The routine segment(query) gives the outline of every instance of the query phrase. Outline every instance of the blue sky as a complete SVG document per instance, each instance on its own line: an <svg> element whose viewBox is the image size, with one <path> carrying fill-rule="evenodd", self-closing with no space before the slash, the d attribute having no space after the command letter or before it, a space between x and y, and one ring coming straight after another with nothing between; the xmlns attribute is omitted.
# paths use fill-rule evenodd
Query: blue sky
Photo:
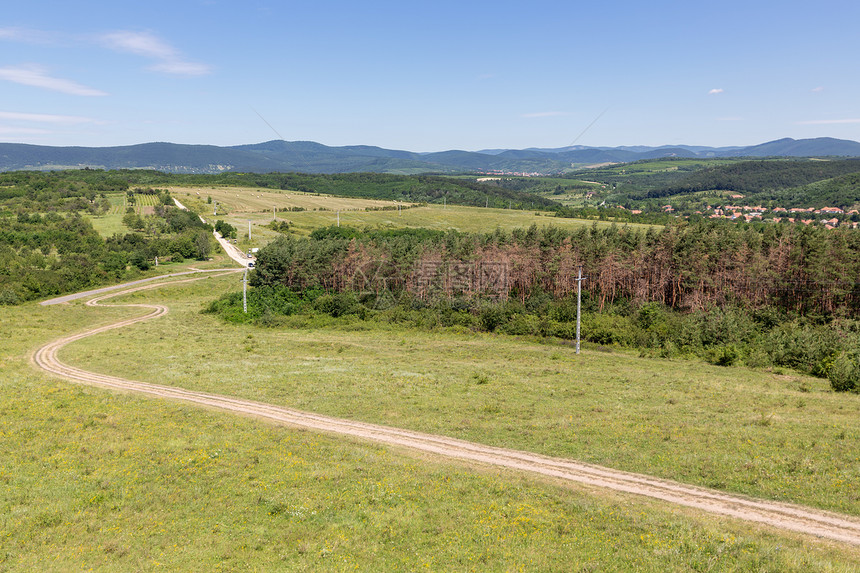
<svg viewBox="0 0 860 573"><path fill-rule="evenodd" d="M623 145L750 145L784 137L831 137L860 140L860 3L852 1L786 2L568 1L355 1L189 0L130 2L32 0L5 5L0 22L0 141L49 145L111 146L157 141L220 145L255 143L273 139L310 140L333 146L361 144L415 151L466 149Z"/></svg>

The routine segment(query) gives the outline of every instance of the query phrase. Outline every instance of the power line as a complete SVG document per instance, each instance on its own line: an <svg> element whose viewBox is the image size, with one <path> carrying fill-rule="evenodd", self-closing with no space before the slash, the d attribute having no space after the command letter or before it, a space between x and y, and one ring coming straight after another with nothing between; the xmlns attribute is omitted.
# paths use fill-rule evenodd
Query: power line
<svg viewBox="0 0 860 573"><path fill-rule="evenodd" d="M252 107L251 109L255 112L266 125L277 135L279 140L284 141L286 141L284 139L276 129L260 114L257 110Z"/></svg>
<svg viewBox="0 0 860 573"><path fill-rule="evenodd" d="M581 137L609 110L609 107L606 107L590 124L589 122L588 126L573 140L574 141L567 146L570 147L574 146Z"/></svg>

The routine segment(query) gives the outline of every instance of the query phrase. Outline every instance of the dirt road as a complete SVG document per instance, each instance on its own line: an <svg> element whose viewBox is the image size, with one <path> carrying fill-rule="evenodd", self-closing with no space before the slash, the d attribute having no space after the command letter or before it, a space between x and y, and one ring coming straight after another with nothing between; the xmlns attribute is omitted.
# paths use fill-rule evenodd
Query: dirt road
<svg viewBox="0 0 860 573"><path fill-rule="evenodd" d="M248 267L252 266L251 263L255 262L255 258L247 256L227 239L223 238L221 234L217 231L213 231L213 235L221 247L230 258L244 267ZM188 209L177 199L173 198L175 204L179 209L186 210ZM198 215L202 223L206 223L206 220L202 216Z"/></svg>
<svg viewBox="0 0 860 573"><path fill-rule="evenodd" d="M212 233L220 245L225 252L230 258L244 267L250 267L251 263L255 262L256 258L250 258L240 250L227 239L223 238L216 230Z"/></svg>
<svg viewBox="0 0 860 573"><path fill-rule="evenodd" d="M613 490L650 497L712 513L856 545L860 545L860 519L795 505L759 500L688 485L581 463L567 459L547 457L527 452L494 447L451 438L325 416L247 400L146 383L85 371L63 363L57 357L59 350L67 344L95 334L156 318L167 313L169 308L161 305L131 304L125 306L149 309L147 314L58 339L39 348L32 357L33 364L51 373L79 383L116 390L144 394L164 399L177 400L270 420L290 426L343 435L488 466L498 466ZM162 286L158 284L148 284L94 298L85 304L95 306L104 300L130 292ZM200 279L194 278L175 282L188 282Z"/></svg>

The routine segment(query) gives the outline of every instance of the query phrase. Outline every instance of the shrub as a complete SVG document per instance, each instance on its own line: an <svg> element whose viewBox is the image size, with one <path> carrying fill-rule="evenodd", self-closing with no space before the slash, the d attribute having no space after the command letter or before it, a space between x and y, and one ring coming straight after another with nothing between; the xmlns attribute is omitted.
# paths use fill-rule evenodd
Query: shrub
<svg viewBox="0 0 860 573"><path fill-rule="evenodd" d="M0 305L17 305L22 302L20 298L16 292L7 288L6 290L0 291Z"/></svg>
<svg viewBox="0 0 860 573"><path fill-rule="evenodd" d="M142 271L148 270L150 268L150 264L147 256L145 252L141 251L136 251L131 254L130 259L130 263Z"/></svg>
<svg viewBox="0 0 860 573"><path fill-rule="evenodd" d="M860 391L860 351L856 350L842 352L834 359L830 368L828 376L832 389L838 392L852 391L856 392Z"/></svg>
<svg viewBox="0 0 860 573"><path fill-rule="evenodd" d="M708 349L705 353L705 358L709 363L720 366L730 366L734 364L739 357L739 353L737 349L734 345L730 344Z"/></svg>
<svg viewBox="0 0 860 573"><path fill-rule="evenodd" d="M626 345L632 343L632 336L634 328L629 318L617 315L588 313L582 316L581 337L588 341L603 345L617 344ZM573 327L575 337L575 323Z"/></svg>
<svg viewBox="0 0 860 573"><path fill-rule="evenodd" d="M553 320L547 320L542 323L542 330L541 334L545 336L552 336L563 339L575 339L576 335L576 326L575 322L560 322Z"/></svg>
<svg viewBox="0 0 860 573"><path fill-rule="evenodd" d="M498 329L501 333L512 335L535 335L540 333L540 323L538 317L531 315L518 313L513 315L509 321Z"/></svg>
<svg viewBox="0 0 860 573"><path fill-rule="evenodd" d="M318 311L329 315L336 318L338 317L357 313L361 307L351 292L345 293L329 294L318 297L314 302L314 308Z"/></svg>
<svg viewBox="0 0 860 573"><path fill-rule="evenodd" d="M492 332L507 322L509 318L502 305L494 304L490 304L481 308L479 315L479 322L483 330L490 332Z"/></svg>
<svg viewBox="0 0 860 573"><path fill-rule="evenodd" d="M765 337L763 346L775 365L791 367L800 371L822 377L826 376L833 356L837 355L841 349L843 343L838 332L825 326L814 326L802 324L797 320L772 329Z"/></svg>

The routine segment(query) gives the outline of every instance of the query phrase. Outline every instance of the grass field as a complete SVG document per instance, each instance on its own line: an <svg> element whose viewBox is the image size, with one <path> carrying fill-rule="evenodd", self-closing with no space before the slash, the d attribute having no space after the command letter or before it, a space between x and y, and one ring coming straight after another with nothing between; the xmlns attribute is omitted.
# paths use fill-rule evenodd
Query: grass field
<svg viewBox="0 0 860 573"><path fill-rule="evenodd" d="M207 212L212 216L214 205L207 202L210 197L230 213L235 214L264 212L271 215L273 207L280 209L288 209L292 207L299 207L308 210L323 209L337 211L364 210L369 207L383 207L395 204L390 201L348 198L292 191L274 191L257 188L227 187L167 187L171 194L185 204L187 199L198 208L199 212L205 216Z"/></svg>
<svg viewBox="0 0 860 573"><path fill-rule="evenodd" d="M92 224L94 229L103 237L110 237L116 234L124 234L130 232L128 228L122 223L123 214L115 214L111 212L104 215L95 216L89 215L84 215L89 219Z"/></svg>
<svg viewBox="0 0 860 573"><path fill-rule="evenodd" d="M96 231L103 237L110 237L116 234L121 234L128 233L129 229L123 224L122 219L125 214L128 207L125 194L112 194L107 196L111 204L109 211L105 215L94 216L83 213L81 214L88 217ZM135 208L136 212L142 215L152 214L156 205L158 204L158 199L156 195L135 194Z"/></svg>
<svg viewBox="0 0 860 573"><path fill-rule="evenodd" d="M271 330L221 324L215 317L197 313L203 300L177 302L176 310L160 321L143 324L124 332L87 339L63 351L66 360L103 372L217 393L224 393L325 413L571 458L730 491L860 515L860 453L855 446L860 435L860 396L831 393L826 380L734 368L722 368L695 361L648 359L621 352L587 352L577 357L569 346L546 344L487 334L419 331L331 319L331 328L308 327L306 317L296 317L291 329ZM141 344L151 353L144 365L137 360Z"/></svg>
<svg viewBox="0 0 860 573"><path fill-rule="evenodd" d="M671 172L684 170L690 172L707 168L736 163L741 160L731 158L691 158L687 159L674 159L642 161L629 164L622 163L611 166L600 167L600 171L607 171L633 176L665 172ZM582 173L587 179L587 171Z"/></svg>
<svg viewBox="0 0 860 573"><path fill-rule="evenodd" d="M505 230L528 227L533 224L571 229L592 225L607 226L612 222L557 218L548 213L530 211L456 206L429 205L398 210L366 210L397 206L394 202L344 198L295 192L277 192L235 188L213 189L171 188L171 193L185 204L196 209L208 218L223 219L238 228L240 239L247 240L248 221L251 221L253 245L249 243L244 246L261 246L275 237L276 233L262 227L272 221L275 216L281 221L289 221L295 234L308 235L313 229L338 223L359 228L427 228L443 230L452 229L467 232L491 232L498 228ZM225 205L229 214L213 216L212 206L205 202L209 196ZM305 211L286 211L292 207L303 207ZM273 215L272 207L276 207L280 211ZM647 229L648 225L631 225Z"/></svg>
<svg viewBox="0 0 860 573"><path fill-rule="evenodd" d="M855 571L860 565L859 549L769 531L637 498L555 484L502 471L476 469L195 408L81 387L48 378L28 365L28 352L60 334L107 322L140 311L120 308L87 308L78 303L56 307L0 307L0 436L0 571L252 570L667 571ZM443 429L451 418L468 437L482 426L530 441L547 406L546 395L553 390L560 409L547 423L574 416L584 426L574 395L592 404L587 415L617 430L602 456L611 457L614 450L646 448L614 418L637 400L636 392L611 394L616 385L585 367L606 369L613 358L629 370L625 387L655 393L656 362L587 351L577 363L566 348L452 333L370 332L342 328L278 331L229 326L198 312L203 300L236 286L234 277L150 291L129 298L166 301L173 312L160 320L70 347L64 358L97 363L111 349L119 354L99 369L167 383L191 381L223 393L277 397L276 401L309 408L325 404L359 418L377 409L382 420ZM701 367L697 386L686 393L679 387L685 364L675 376L660 370L672 408L697 400L714 410L733 408L714 387L748 391L747 377L768 389L749 398L785 400L819 417L822 437L841 423L852 441L855 402L836 403L833 395L814 384L803 393L795 388L811 381ZM731 428L717 417L713 423L712 446L717 453L726 450ZM787 434L793 423L774 419L766 424L754 417L748 428ZM575 440L563 426L554 428L569 443L598 439L586 433ZM810 451L810 467L817 468L824 458ZM514 357L523 366L505 372ZM354 389L343 369L353 369Z"/></svg>
<svg viewBox="0 0 860 573"><path fill-rule="evenodd" d="M170 187L171 194L211 222L221 218L238 228L241 248L261 247L276 237L278 233L264 227L274 219L291 222L293 233L304 235L319 227L339 224L361 228L428 228L442 230L452 229L465 232L491 232L498 228L508 231L533 225L573 229L596 224L601 227L611 225L610 221L593 221L553 217L551 213L518 210L494 209L448 205L429 205L414 207L405 203L402 210L392 210L399 204L389 201L355 199L288 191L278 192L249 188L204 188ZM104 237L129 231L121 222L126 209L124 195L108 197L114 205L107 215L89 217L97 231ZM153 208L156 196L138 195L136 203L142 214ZM214 214L214 205L206 202L209 196L220 205L219 214ZM248 221L251 221L252 241L248 242ZM632 227L647 228L648 225L631 224ZM304 209L304 211L290 211L291 207Z"/></svg>

